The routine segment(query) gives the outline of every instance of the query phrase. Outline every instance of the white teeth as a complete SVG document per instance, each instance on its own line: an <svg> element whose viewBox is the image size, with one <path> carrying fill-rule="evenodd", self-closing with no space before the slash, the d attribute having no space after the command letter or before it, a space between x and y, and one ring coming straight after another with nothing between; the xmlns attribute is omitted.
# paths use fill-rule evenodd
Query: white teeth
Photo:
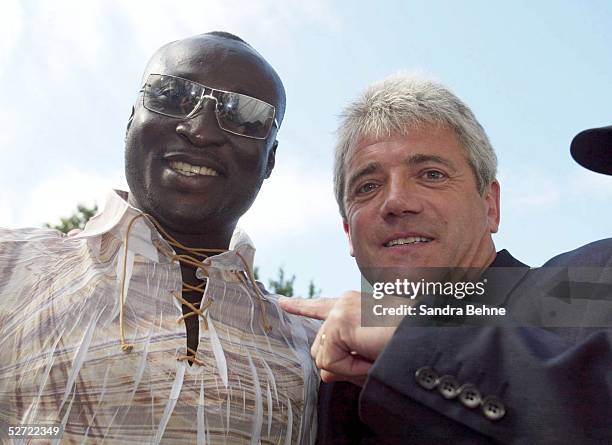
<svg viewBox="0 0 612 445"><path fill-rule="evenodd" d="M218 172L210 168L203 166L198 166L179 161L170 161L170 166L173 170L183 175L188 176L200 175L205 176L219 176Z"/></svg>
<svg viewBox="0 0 612 445"><path fill-rule="evenodd" d="M432 240L432 239L424 237L419 236L413 237L401 238L390 241L384 245L387 247L392 247L392 246L408 244L423 242L428 242Z"/></svg>

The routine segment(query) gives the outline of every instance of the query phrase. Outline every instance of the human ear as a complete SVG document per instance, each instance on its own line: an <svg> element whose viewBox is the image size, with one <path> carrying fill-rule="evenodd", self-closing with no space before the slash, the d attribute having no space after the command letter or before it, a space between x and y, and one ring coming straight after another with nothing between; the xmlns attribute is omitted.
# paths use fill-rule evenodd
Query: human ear
<svg viewBox="0 0 612 445"><path fill-rule="evenodd" d="M269 178L275 165L275 156L278 145L278 141L276 139L273 145L268 154L268 156L266 168L265 179Z"/></svg>
<svg viewBox="0 0 612 445"><path fill-rule="evenodd" d="M499 227L500 219L500 185L498 181L494 180L489 186L485 194L485 199L487 206L487 216L488 226L491 233L497 233Z"/></svg>
<svg viewBox="0 0 612 445"><path fill-rule="evenodd" d="M127 123L125 136L125 140L127 140L127 136L133 120L135 112L135 110L134 106L132 106L131 111L131 113Z"/></svg>
<svg viewBox="0 0 612 445"><path fill-rule="evenodd" d="M351 234L350 231L350 227L346 219L343 219L343 229L346 234L348 238L349 248L349 252L352 257L355 257L354 252Z"/></svg>

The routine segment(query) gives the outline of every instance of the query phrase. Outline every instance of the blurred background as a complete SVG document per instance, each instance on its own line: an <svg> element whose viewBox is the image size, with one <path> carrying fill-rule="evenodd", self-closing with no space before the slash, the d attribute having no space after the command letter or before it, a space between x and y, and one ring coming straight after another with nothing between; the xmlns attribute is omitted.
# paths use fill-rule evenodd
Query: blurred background
<svg viewBox="0 0 612 445"><path fill-rule="evenodd" d="M258 248L256 262L261 280L278 279L281 266L287 279L295 274L294 293L307 296L311 279L322 296L332 296L360 285L359 274L349 253L332 190L332 155L337 117L343 106L369 83L399 70L417 71L443 82L469 104L486 130L499 156L499 177L502 188L502 223L495 240L498 249L506 248L523 261L536 266L556 254L597 239L612 236L612 178L583 170L569 158L569 142L581 129L612 124L612 3L608 1L408 1L258 1L198 0L177 2L100 0L81 1L3 0L0 24L0 227L55 225L75 212L78 204L102 206L108 189L126 187L123 169L123 137L130 110L141 84L141 75L149 56L165 42L216 29L235 33L253 45L277 69L287 89L288 107L279 138L276 168L252 208L241 221Z"/></svg>

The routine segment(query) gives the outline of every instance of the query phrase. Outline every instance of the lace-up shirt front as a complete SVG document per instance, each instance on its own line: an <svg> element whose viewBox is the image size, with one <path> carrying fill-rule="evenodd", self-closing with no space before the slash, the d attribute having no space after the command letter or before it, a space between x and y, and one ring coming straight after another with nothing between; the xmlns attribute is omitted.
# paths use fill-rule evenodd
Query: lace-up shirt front
<svg viewBox="0 0 612 445"><path fill-rule="evenodd" d="M0 230L0 427L28 424L62 424L65 430L61 443L266 444L312 444L316 436L316 400L319 378L309 354L309 345L316 332L317 324L282 312L274 295L265 295L262 301L250 281L244 279L252 265L255 250L247 235L237 228L228 251L205 259L207 282L200 306L199 341L193 365L179 358L189 355L181 303L176 297L182 289L180 264L166 253L173 251L150 222L115 191L109 195L104 211L90 221L84 231L76 237L65 237L51 229ZM123 333L131 348L123 351L120 341L120 311L123 318Z"/></svg>

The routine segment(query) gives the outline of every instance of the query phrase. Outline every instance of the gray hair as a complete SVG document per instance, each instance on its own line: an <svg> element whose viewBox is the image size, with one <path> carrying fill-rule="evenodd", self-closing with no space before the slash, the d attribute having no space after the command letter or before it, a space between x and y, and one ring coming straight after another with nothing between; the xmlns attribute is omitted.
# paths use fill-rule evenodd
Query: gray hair
<svg viewBox="0 0 612 445"><path fill-rule="evenodd" d="M497 157L484 130L468 107L456 96L444 86L413 74L399 73L370 85L360 97L345 108L342 114L335 151L334 172L334 190L342 217L346 218L344 200L346 180L345 173L345 165L348 153L364 138L379 140L398 134L402 135L423 124L432 124L450 128L455 131L466 152L469 163L475 175L479 193L483 195L496 176L497 164Z"/></svg>

